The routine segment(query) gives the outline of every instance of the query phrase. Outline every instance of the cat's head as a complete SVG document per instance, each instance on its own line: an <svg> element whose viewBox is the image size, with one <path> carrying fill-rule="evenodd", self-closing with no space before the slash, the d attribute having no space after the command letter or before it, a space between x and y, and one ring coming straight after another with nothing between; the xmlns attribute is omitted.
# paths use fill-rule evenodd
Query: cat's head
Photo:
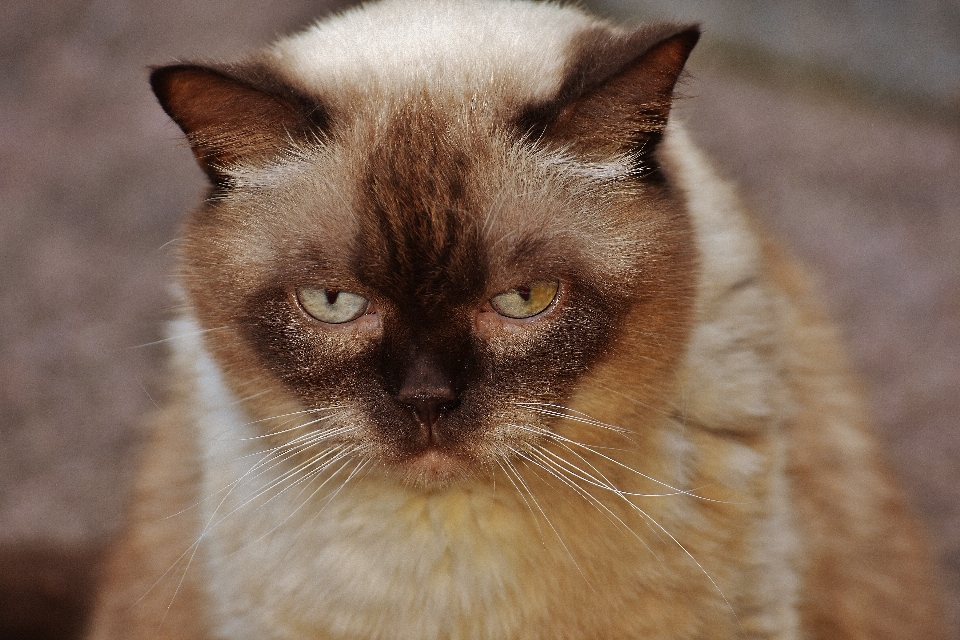
<svg viewBox="0 0 960 640"><path fill-rule="evenodd" d="M698 35L696 28L670 26L623 32L568 8L512 3L499 8L525 14L477 22L446 5L449 16L397 26L381 18L382 34L360 33L355 11L281 43L244 63L225 66L178 65L155 70L150 80L163 107L187 134L196 158L213 183L209 200L189 219L182 250L182 284L209 349L236 395L281 445L293 448L312 442L344 449L418 482L442 482L492 466L558 426L557 413L570 412L583 389L628 385L634 400L652 403L681 355L689 327L696 262L685 209L657 158L677 79ZM511 46L505 23L527 32L528 41ZM359 34L386 42L360 50ZM441 42L462 37L487 44Z"/></svg>

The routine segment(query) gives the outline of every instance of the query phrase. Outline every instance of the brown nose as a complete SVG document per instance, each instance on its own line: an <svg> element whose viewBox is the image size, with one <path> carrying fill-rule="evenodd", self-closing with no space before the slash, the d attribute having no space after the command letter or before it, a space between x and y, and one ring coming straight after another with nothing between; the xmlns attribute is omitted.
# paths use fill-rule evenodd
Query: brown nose
<svg viewBox="0 0 960 640"><path fill-rule="evenodd" d="M455 405L457 400L450 378L432 355L422 351L413 355L406 371L400 388L396 396L400 403L411 408L418 421L432 433L433 427L444 413Z"/></svg>

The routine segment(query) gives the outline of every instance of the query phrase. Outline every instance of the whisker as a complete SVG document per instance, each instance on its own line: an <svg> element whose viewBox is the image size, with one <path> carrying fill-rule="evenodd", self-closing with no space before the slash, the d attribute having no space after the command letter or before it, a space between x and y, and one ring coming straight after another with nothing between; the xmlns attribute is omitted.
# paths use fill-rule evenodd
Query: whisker
<svg viewBox="0 0 960 640"><path fill-rule="evenodd" d="M353 426L346 425L322 430L313 430L294 438L287 442L268 449L263 449L242 455L235 458L230 462L235 462L256 456L278 452L308 443L316 443L328 439L334 438L338 436L356 430ZM260 462L265 461L264 457ZM318 420L311 423L320 422Z"/></svg>
<svg viewBox="0 0 960 640"><path fill-rule="evenodd" d="M311 526L327 507L356 475L364 468L366 467L370 460L361 458L355 467L334 492L326 497L326 501L310 520ZM326 483L338 474L347 464L346 462L305 499L302 504L283 521L285 522L314 497ZM285 560L287 556L294 547L302 534L303 526L297 534L296 538L292 541L287 550L281 558L281 561ZM351 453L355 453L361 449L355 447Z"/></svg>
<svg viewBox="0 0 960 640"><path fill-rule="evenodd" d="M564 442L558 441L559 445L581 460L591 468L600 478L594 477L582 469L573 465L570 461L547 449L543 449L542 453L547 454L555 458L563 464L575 469L577 474L582 474L579 478L599 488L603 488L624 495L639 497L670 497L682 495L693 495L709 501L688 491L677 490L667 493L643 493L626 491L618 488L594 465ZM541 429L516 424L512 426L542 435L553 435L548 432L544 433Z"/></svg>
<svg viewBox="0 0 960 640"><path fill-rule="evenodd" d="M634 510L665 534L698 568L701 572L710 582L721 597L732 614L741 630L741 631L746 632L735 609L715 580L707 570L679 540L665 528L655 519L624 496L621 496Z"/></svg>
<svg viewBox="0 0 960 640"><path fill-rule="evenodd" d="M123 348L125 350L138 349L157 345L176 340L200 335L229 328L229 324L221 326L207 329L202 329L195 331L171 336L151 342L128 346Z"/></svg>
<svg viewBox="0 0 960 640"><path fill-rule="evenodd" d="M674 415L673 411L668 411L641 401L628 395L602 384L597 384L604 390L619 396L632 403L649 410L664 416L670 417ZM678 406L672 409L677 410Z"/></svg>
<svg viewBox="0 0 960 640"><path fill-rule="evenodd" d="M254 540L250 544L261 541L285 524L305 506L309 503L318 492L331 481L345 468L351 463L348 458L342 465L324 479L316 489L282 520L261 536ZM356 448L351 447L346 449L332 459L327 461L322 467L311 471L295 483L291 484L256 508L258 510L283 493L301 483L311 481L322 473L332 465L356 452ZM327 503L323 505L314 518L318 516L334 497L342 490L345 485L354 475L356 471L366 461L361 461L355 469L332 495L327 498ZM306 486L292 499L297 500L310 486Z"/></svg>
<svg viewBox="0 0 960 640"><path fill-rule="evenodd" d="M152 396L147 389L142 380L138 375L136 378L138 384L144 393L154 406L158 409L163 409Z"/></svg>
<svg viewBox="0 0 960 640"><path fill-rule="evenodd" d="M695 557L679 540L648 513L633 502L627 497L630 493L621 491L612 486L597 485L603 488L608 489L623 500L650 525L654 527L665 535L696 565L701 572L710 582L714 588L724 601L742 630L743 626L732 604L714 579L702 564ZM521 452L514 449L515 454L536 464L538 463L526 456ZM649 546L627 525L627 530L640 540L649 550ZM622 520L611 511L611 515L622 523ZM549 473L547 466L537 464L542 468Z"/></svg>
<svg viewBox="0 0 960 640"><path fill-rule="evenodd" d="M169 246L174 245L180 243L183 239L176 237L162 244L155 249L155 253L159 253L166 249Z"/></svg>
<svg viewBox="0 0 960 640"><path fill-rule="evenodd" d="M584 573L570 550L549 518L518 471L511 465L516 476L517 481L523 486L533 503L542 515L544 519L555 535L576 568L587 584L593 588L589 580ZM507 444L508 449L518 456L520 455L518 451Z"/></svg>
<svg viewBox="0 0 960 640"><path fill-rule="evenodd" d="M244 501L222 517L213 525L215 526L273 489L284 484L288 480L301 474L312 466L320 465L320 468L309 471L307 475L311 474L320 473L333 463L349 454L350 448L345 445L340 445L299 464L285 472L258 489L255 494ZM296 482L290 484L260 504L254 511L255 512L291 488L306 480L302 478ZM331 460L323 461L330 456L334 456ZM348 453L342 453L346 449Z"/></svg>
<svg viewBox="0 0 960 640"><path fill-rule="evenodd" d="M593 447L565 437L548 430L521 425L513 425L520 428L528 430L548 438L584 449L630 472L667 488L676 493L662 495L675 495L680 494L695 498L703 501L728 504L727 501L713 499L698 495L690 490L680 489L637 470L605 454ZM626 495L635 495L646 498L648 494L632 494L628 492L620 492ZM661 494L652 494L648 497L660 497Z"/></svg>
<svg viewBox="0 0 960 640"><path fill-rule="evenodd" d="M273 448L245 455L234 460L239 460L256 455L264 456L240 477L203 498L197 502L173 514L164 517L165 519L174 517L196 507L224 491L233 489L246 480L252 480L306 449L332 437L354 430L354 428L347 426L320 432L313 432L299 437L292 441ZM259 471L251 476L254 471Z"/></svg>
<svg viewBox="0 0 960 640"><path fill-rule="evenodd" d="M529 402L515 402L516 405L526 407L536 412L551 416L558 417L606 429L621 434L627 434L631 433L629 430L597 420L582 412L567 408L559 405L547 403Z"/></svg>
<svg viewBox="0 0 960 640"><path fill-rule="evenodd" d="M208 532L237 510L236 509L213 523L220 509L240 482L256 467L256 465L231 484L229 490L211 514L197 539L188 547L134 603L131 607L135 606L148 596L159 583L165 579L167 575L177 567L184 558L188 557L187 562L173 595L159 624L161 627L181 588L187 573L192 564L201 543ZM196 506L196 504L181 511L176 515ZM202 502L213 496L207 496ZM219 493L222 489L212 495ZM268 454L264 459L269 458Z"/></svg>
<svg viewBox="0 0 960 640"><path fill-rule="evenodd" d="M261 423L287 417L308 414L312 414L324 411L328 411L342 408L343 405L331 405L333 406L325 407L309 408L297 411L282 414L278 414L246 422L236 426L247 426Z"/></svg>
<svg viewBox="0 0 960 640"><path fill-rule="evenodd" d="M317 512L311 520L311 523L315 521L323 511L332 501L360 471L366 467L371 460L367 458L361 458L357 465L354 469L334 492L327 497L325 503ZM326 481L306 499L311 500L327 481ZM359 448L355 448L349 453L355 453L359 451ZM339 474L339 469L333 475Z"/></svg>
<svg viewBox="0 0 960 640"><path fill-rule="evenodd" d="M238 405L256 398L271 392L271 389L267 388L260 391L241 398L236 399L229 403L231 406Z"/></svg>
<svg viewBox="0 0 960 640"><path fill-rule="evenodd" d="M189 554L189 558L177 588L167 608L169 610L185 578L186 574L192 563L199 546L208 533L230 516L264 493L266 491L262 491L255 496L245 501L240 505L214 522L214 519L229 495L242 479L230 484L233 485L228 493L214 510L200 534L194 542L171 565L146 592L134 604L138 603L150 593L180 562L185 557ZM336 460L332 460L322 468L326 468ZM276 495L269 498L268 502L276 497ZM334 475L340 471L339 470L332 475ZM265 501L258 509L263 506ZM244 549L248 545L244 545Z"/></svg>
<svg viewBox="0 0 960 640"><path fill-rule="evenodd" d="M241 441L250 441L268 438L308 427L337 416L339 414L333 414L324 416L290 428L277 431L271 431L265 434L239 439ZM289 416L300 415L307 413L311 413L317 410L309 410L276 416L277 418ZM268 419L262 419L255 422L261 422Z"/></svg>
<svg viewBox="0 0 960 640"><path fill-rule="evenodd" d="M241 429L245 427L283 418L293 418L299 415L310 414L314 414L326 411L332 411L340 408L344 405L334 405L329 407L312 408L304 409L303 410L270 416L232 425L208 437L208 441L224 437L230 432ZM283 422L280 427L294 421L290 419ZM335 417L338 414L331 414L325 418ZM253 438L242 438L239 440L248 440Z"/></svg>
<svg viewBox="0 0 960 640"><path fill-rule="evenodd" d="M526 497L510 475L506 467L517 473L514 467L505 457L502 461L498 459L497 463L506 477L516 489L517 493L522 499L526 505L536 528L541 541L541 545L545 548L546 542L537 517Z"/></svg>
<svg viewBox="0 0 960 640"><path fill-rule="evenodd" d="M566 472L547 459L541 458L543 464L531 458L524 456L528 461L539 466L579 494L609 520L616 525L617 523L638 540L662 565L662 561L641 536L640 536L615 513L600 500L576 483L568 475L564 476ZM535 449L531 448L531 454L540 452Z"/></svg>
<svg viewBox="0 0 960 640"><path fill-rule="evenodd" d="M650 525L664 534L696 565L701 572L710 582L714 588L724 601L742 630L743 626L732 604L714 579L706 569L680 541L647 512L629 499L630 493L622 491L612 486L598 485L609 490L624 501ZM592 452L628 470L659 483L683 494L713 502L718 502L684 491L677 490L662 482L658 481L597 452ZM572 444L581 446L589 450L591 448L571 440L559 437ZM517 455L523 457L521 452L514 450ZM543 431L538 429L530 429L536 432ZM551 432L542 432L546 435Z"/></svg>
<svg viewBox="0 0 960 640"><path fill-rule="evenodd" d="M352 426L342 426L320 431L314 430L296 437L289 441L267 449L263 449L239 456L230 461L224 461L221 465L228 464L257 456L262 456L238 481L244 478L248 474L275 460L282 459L278 456L287 457L304 449L304 448L335 437L353 430Z"/></svg>

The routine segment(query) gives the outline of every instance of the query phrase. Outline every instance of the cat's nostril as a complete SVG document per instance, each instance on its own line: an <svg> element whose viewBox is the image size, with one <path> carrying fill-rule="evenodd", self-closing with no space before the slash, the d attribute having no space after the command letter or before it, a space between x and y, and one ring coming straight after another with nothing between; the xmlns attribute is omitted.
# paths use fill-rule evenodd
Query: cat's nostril
<svg viewBox="0 0 960 640"><path fill-rule="evenodd" d="M403 372L400 387L395 396L398 402L410 408L424 429L422 434L427 442L435 441L439 437L434 428L442 415L454 407L457 402L457 395L454 390L453 383L448 373L448 367L443 366L441 359L428 351L420 349L414 349Z"/></svg>
<svg viewBox="0 0 960 640"><path fill-rule="evenodd" d="M411 408L418 421L427 428L432 428L443 414L453 408L456 403L452 393L445 393L440 395L412 394L407 396L401 395L398 399L401 403Z"/></svg>

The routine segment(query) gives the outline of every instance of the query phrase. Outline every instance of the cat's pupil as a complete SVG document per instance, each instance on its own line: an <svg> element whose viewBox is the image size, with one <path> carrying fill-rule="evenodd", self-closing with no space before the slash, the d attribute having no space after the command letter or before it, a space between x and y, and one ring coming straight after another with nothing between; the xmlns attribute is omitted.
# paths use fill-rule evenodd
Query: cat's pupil
<svg viewBox="0 0 960 640"><path fill-rule="evenodd" d="M517 294L521 297L524 302L529 302L531 294L531 290L530 287L516 287L515 290Z"/></svg>
<svg viewBox="0 0 960 640"><path fill-rule="evenodd" d="M328 304L332 306L335 304L340 292L339 290L329 289L324 289L325 293Z"/></svg>

